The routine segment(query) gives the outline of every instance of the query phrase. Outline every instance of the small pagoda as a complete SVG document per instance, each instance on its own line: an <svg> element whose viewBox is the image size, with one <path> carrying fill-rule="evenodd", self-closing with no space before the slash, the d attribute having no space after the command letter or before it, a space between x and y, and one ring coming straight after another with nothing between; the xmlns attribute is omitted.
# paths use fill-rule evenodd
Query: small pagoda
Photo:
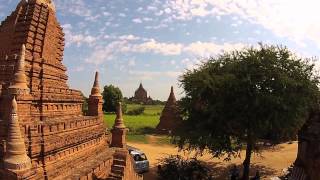
<svg viewBox="0 0 320 180"><path fill-rule="evenodd" d="M169 97L163 110L161 115L159 124L157 125L156 130L161 133L168 133L173 130L178 126L182 119L181 118L178 107L173 87L171 87L171 91Z"/></svg>

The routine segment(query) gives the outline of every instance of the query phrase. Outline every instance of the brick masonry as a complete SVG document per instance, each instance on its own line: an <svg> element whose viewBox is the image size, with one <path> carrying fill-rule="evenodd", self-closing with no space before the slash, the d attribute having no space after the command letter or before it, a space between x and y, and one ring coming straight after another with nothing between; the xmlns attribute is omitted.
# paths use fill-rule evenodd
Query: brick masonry
<svg viewBox="0 0 320 180"><path fill-rule="evenodd" d="M117 176L118 179L128 179L133 180L141 178L134 171L131 162L129 162L130 157L125 148L109 147L112 135L103 122L102 98L96 94L91 94L89 106L91 110L88 116L84 116L82 112L83 100L82 93L77 90L70 89L67 83L68 77L66 73L66 67L62 64L64 47L64 35L63 30L57 20L53 2L49 0L21 0L16 9L0 24L0 145L0 179L92 179L96 178L107 179L112 175L112 168L117 152L121 150L124 162L122 176ZM10 105L13 95L16 97L21 134L25 143L26 152L32 163L32 168L19 172L5 168L2 161L6 155L8 136L8 124L11 110ZM13 83L17 69L18 60L20 59L23 43L25 47L25 60L24 67L27 87L30 88L28 92L12 94L9 88Z"/></svg>

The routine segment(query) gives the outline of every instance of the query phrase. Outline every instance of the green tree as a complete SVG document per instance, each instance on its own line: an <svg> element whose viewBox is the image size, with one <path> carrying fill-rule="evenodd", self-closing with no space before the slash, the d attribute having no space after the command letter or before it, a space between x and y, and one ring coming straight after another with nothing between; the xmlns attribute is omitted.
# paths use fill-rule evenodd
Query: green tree
<svg viewBox="0 0 320 180"><path fill-rule="evenodd" d="M174 133L174 142L178 144L180 148L191 150L197 150L202 151L207 148L215 157L220 158L226 154L226 161L232 157L238 157L241 150L245 147L246 151L246 155L243 164L244 168L243 173L243 180L249 180L250 162L252 152L259 150L258 143L267 138L275 143L293 136L302 125L307 114L317 103L319 78L314 72L314 65L310 59L302 59L297 57L286 48L281 46L269 46L261 44L258 48L247 48L240 51L234 51L229 53L225 53L200 64L198 68L194 70L190 70L183 74L180 81L186 95L180 103L181 112L184 120L181 126Z"/></svg>
<svg viewBox="0 0 320 180"><path fill-rule="evenodd" d="M86 115L88 111L88 98L84 95L82 93L83 99L83 105L82 112Z"/></svg>
<svg viewBox="0 0 320 180"><path fill-rule="evenodd" d="M116 110L118 102L122 102L122 106L124 113L126 110L126 105L123 100L123 96L121 91L119 88L112 85L106 85L102 94L103 96L104 103L103 104L103 110L106 112L116 112Z"/></svg>

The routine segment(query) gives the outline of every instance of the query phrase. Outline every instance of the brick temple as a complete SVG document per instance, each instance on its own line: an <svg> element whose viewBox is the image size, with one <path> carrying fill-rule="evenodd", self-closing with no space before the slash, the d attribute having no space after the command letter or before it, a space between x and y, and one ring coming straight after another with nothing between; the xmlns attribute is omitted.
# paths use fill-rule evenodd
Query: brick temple
<svg viewBox="0 0 320 180"><path fill-rule="evenodd" d="M152 104L152 100L153 101L151 97L149 96L148 98L148 94L147 92L143 86L141 82L138 88L135 92L134 97L130 98L131 101L136 103L145 104Z"/></svg>
<svg viewBox="0 0 320 180"><path fill-rule="evenodd" d="M103 121L102 102L99 86L98 73L96 74L88 104L88 113L85 117L82 112L83 100L82 92L70 89L67 83L68 78L65 67L62 62L65 42L63 30L57 20L55 6L51 0L21 0L16 9L0 24L0 153L0 180L30 179L34 180L51 179L128 179L132 180L141 179L134 171L131 158L126 148L125 136L127 131L123 123L120 107L118 111L116 121L111 131L107 129Z"/></svg>

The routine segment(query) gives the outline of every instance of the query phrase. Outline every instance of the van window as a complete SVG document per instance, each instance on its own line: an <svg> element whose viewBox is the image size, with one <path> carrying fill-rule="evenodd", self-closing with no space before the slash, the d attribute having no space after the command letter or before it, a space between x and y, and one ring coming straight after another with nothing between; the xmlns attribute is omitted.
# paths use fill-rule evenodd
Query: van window
<svg viewBox="0 0 320 180"><path fill-rule="evenodd" d="M136 154L138 155L134 155L134 157L133 157L135 161L143 161L147 160L147 158L145 154Z"/></svg>

